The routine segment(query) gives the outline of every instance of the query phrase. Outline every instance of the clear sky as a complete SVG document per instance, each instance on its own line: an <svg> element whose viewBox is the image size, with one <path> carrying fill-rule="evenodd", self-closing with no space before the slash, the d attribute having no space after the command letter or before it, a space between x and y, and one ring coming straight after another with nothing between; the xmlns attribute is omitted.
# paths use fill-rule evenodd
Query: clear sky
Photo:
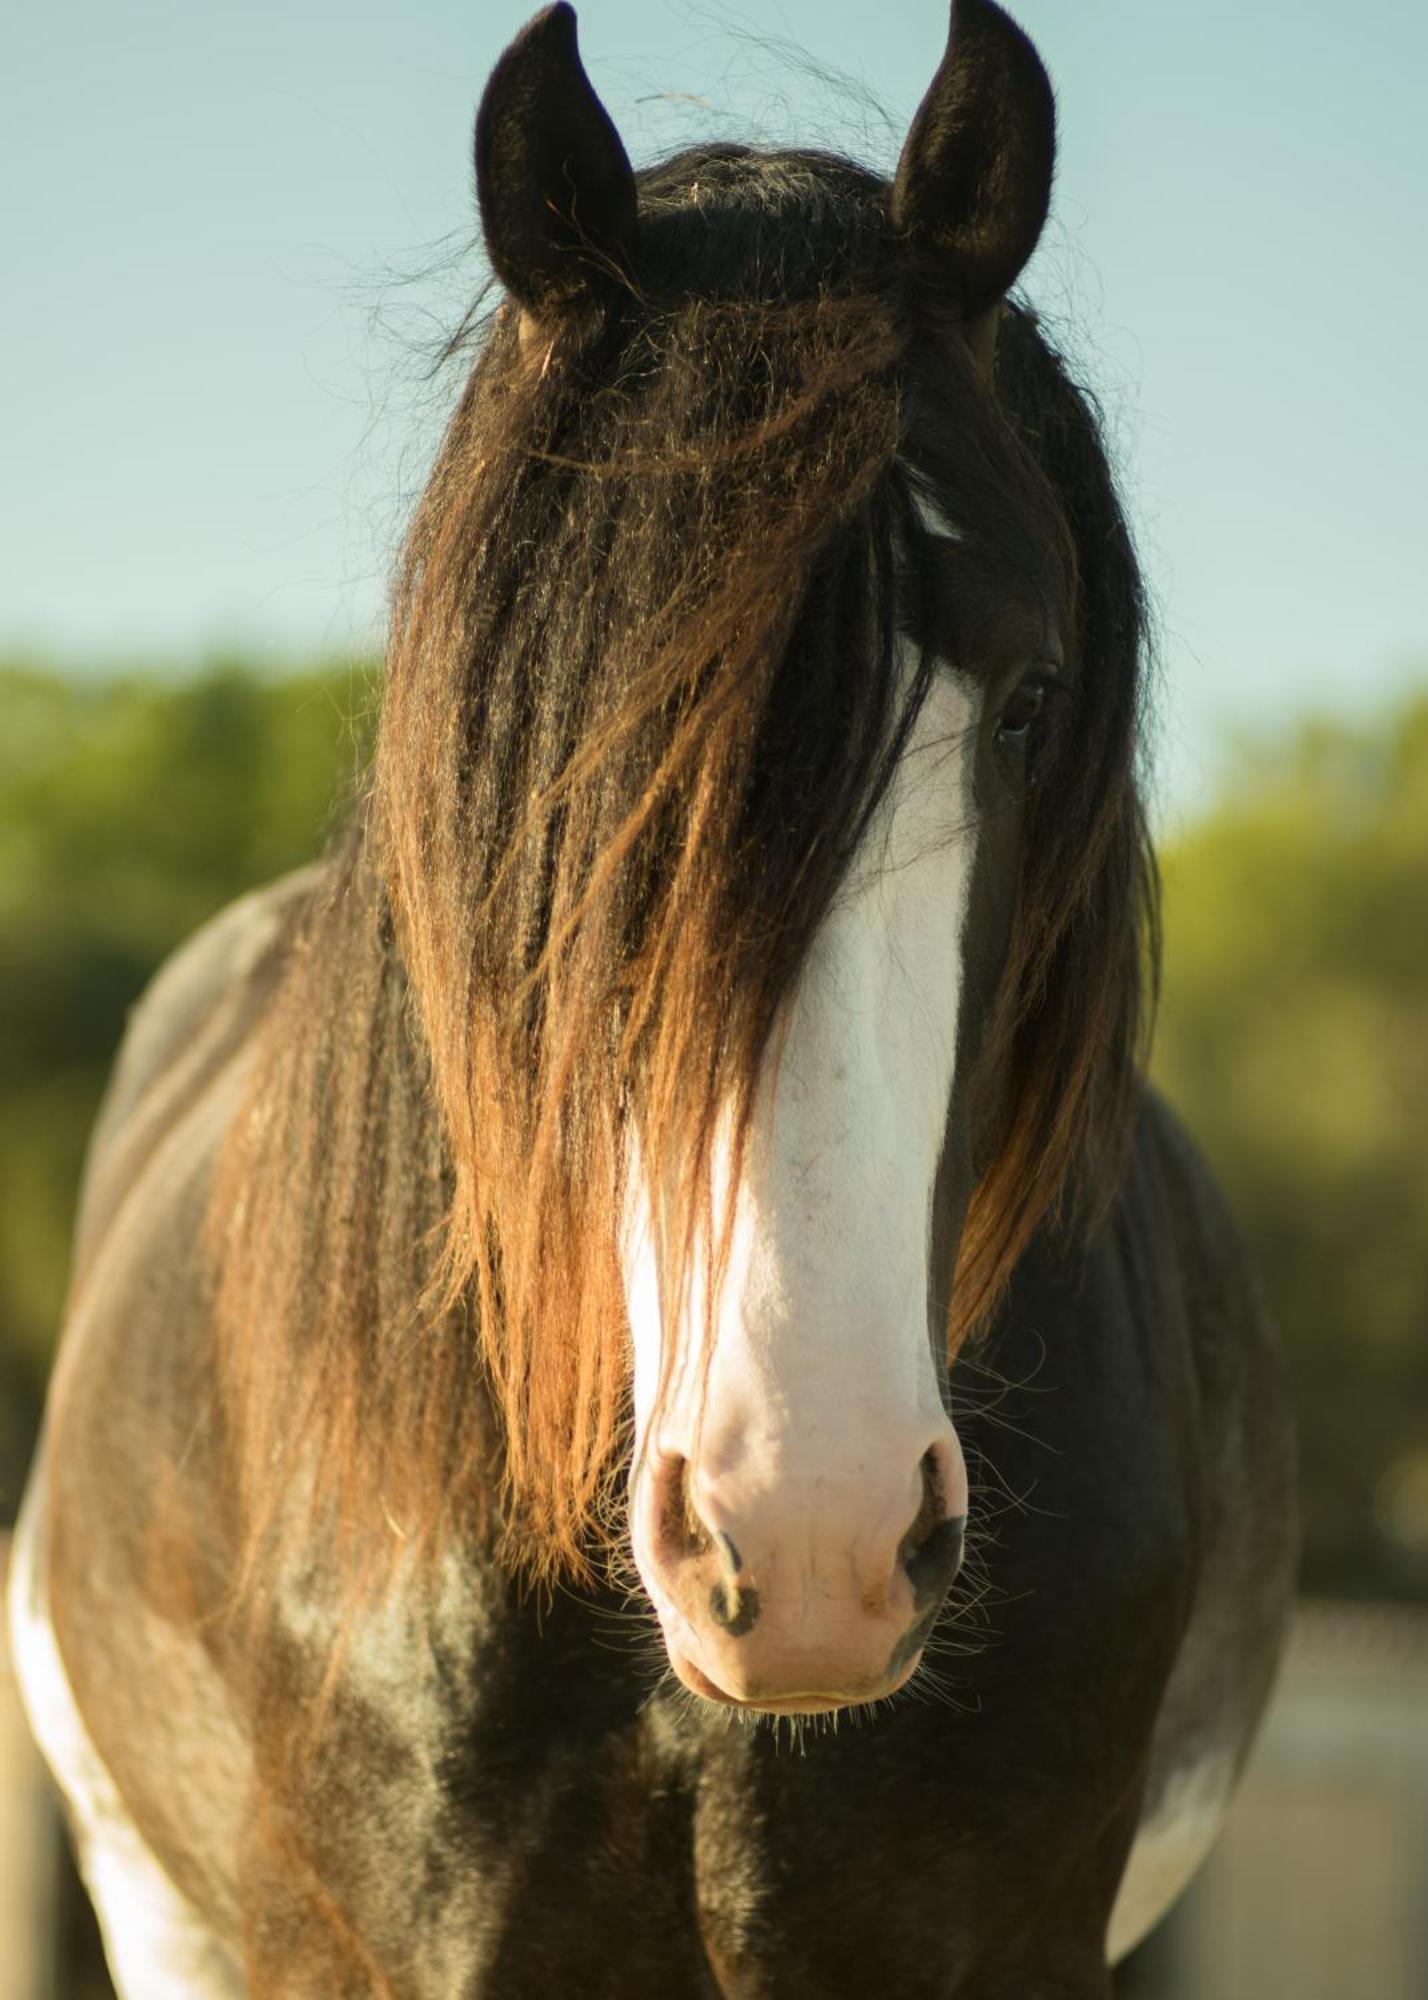
<svg viewBox="0 0 1428 2000"><path fill-rule="evenodd" d="M522 0L344 0L26 1L0 28L3 310L0 314L0 642L94 663L158 655L177 664L232 642L278 658L369 643L379 630L389 553L456 383L423 379L428 347L478 280L469 165L471 114L490 64L526 15ZM1020 0L1013 10L1039 43L1060 95L1062 151L1052 225L1024 283L1105 400L1163 627L1162 803L1189 810L1211 789L1227 723L1264 728L1306 704L1359 712L1428 672L1428 410L1423 361L1428 305L1428 8L1419 0L1199 0ZM837 145L888 168L946 39L938 0L771 0L754 11L690 0L586 0L579 13L585 61L638 162L708 134Z"/></svg>

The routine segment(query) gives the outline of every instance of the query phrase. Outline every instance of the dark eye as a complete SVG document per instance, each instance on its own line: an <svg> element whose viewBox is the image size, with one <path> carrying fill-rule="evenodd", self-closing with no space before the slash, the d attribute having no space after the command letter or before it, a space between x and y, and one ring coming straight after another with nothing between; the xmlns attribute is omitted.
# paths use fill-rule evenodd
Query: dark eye
<svg viewBox="0 0 1428 2000"><path fill-rule="evenodd" d="M1021 752L1046 708L1049 690L1045 676L1030 676L1020 684L1011 696L997 721L996 736L998 747L1011 752Z"/></svg>
<svg viewBox="0 0 1428 2000"><path fill-rule="evenodd" d="M1020 785L1034 784L1040 779L1052 746L1058 717L1057 700L1062 697L1062 709L1069 705L1070 688L1053 670L1030 673L1013 691L998 717L995 728L996 749Z"/></svg>

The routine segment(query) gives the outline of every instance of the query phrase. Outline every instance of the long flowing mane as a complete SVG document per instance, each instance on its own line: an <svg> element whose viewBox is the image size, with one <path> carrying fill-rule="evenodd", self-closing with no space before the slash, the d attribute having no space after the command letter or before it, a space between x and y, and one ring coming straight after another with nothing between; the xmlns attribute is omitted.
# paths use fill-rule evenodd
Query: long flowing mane
<svg viewBox="0 0 1428 2000"><path fill-rule="evenodd" d="M298 924L243 1116L221 1158L212 1207L232 1444L254 1538L323 1534L346 1575L378 1579L400 1551L434 1559L459 1535L495 1535L510 1561L550 1575L586 1558L625 1435L629 1355L617 1251L631 1130L649 1159L681 1162L678 1185L659 1190L663 1239L687 1252L709 1207L711 1144L722 1119L740 1140L788 995L890 776L933 669L898 679L899 619L925 580L917 494L956 524L969 576L1055 606L1070 643L1078 697L1059 752L1029 801L1012 955L984 1058L1003 1080L999 1139L980 1166L955 1281L949 1349L986 1324L1018 1256L1049 1211L1091 1229L1114 1188L1134 1109L1154 947L1154 882L1134 772L1144 630L1141 588L1093 410L1027 311L1004 314L991 391L956 334L913 300L895 250L885 181L833 156L702 147L640 175L641 268L615 304L532 337L508 307L471 326L477 356L409 535L397 583L378 745L366 793Z"/></svg>

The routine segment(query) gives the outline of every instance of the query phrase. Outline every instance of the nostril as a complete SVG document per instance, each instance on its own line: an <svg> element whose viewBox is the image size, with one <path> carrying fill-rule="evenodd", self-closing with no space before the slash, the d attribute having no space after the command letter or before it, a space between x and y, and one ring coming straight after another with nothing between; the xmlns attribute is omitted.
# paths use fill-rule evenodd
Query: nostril
<svg viewBox="0 0 1428 2000"><path fill-rule="evenodd" d="M945 1517L939 1466L934 1449L928 1449L921 1461L921 1496L919 1508L899 1547L899 1559L905 1564L918 1553Z"/></svg>
<svg viewBox="0 0 1428 2000"><path fill-rule="evenodd" d="M689 1491L688 1466L684 1457L669 1453L658 1461L653 1475L656 1489L655 1513L658 1554L668 1569L713 1554L714 1561L706 1608L716 1626L732 1638L740 1638L752 1630L760 1615L760 1596L746 1571L741 1552L728 1531L711 1531L698 1515Z"/></svg>
<svg viewBox="0 0 1428 2000"><path fill-rule="evenodd" d="M697 1515L689 1494L687 1460L681 1455L671 1454L661 1460L655 1475L657 1488L657 1532L660 1551L667 1561L673 1562L704 1554L712 1546L709 1532Z"/></svg>
<svg viewBox="0 0 1428 2000"><path fill-rule="evenodd" d="M742 1637L754 1627L761 1609L759 1593L745 1573L739 1551L728 1532L718 1531L714 1537L719 1553L719 1576L710 1592L709 1609L715 1621L730 1637Z"/></svg>
<svg viewBox="0 0 1428 2000"><path fill-rule="evenodd" d="M728 1581L738 1583L743 1567L743 1561L739 1551L728 1531L718 1530L714 1537L721 1555L723 1568Z"/></svg>
<svg viewBox="0 0 1428 2000"><path fill-rule="evenodd" d="M935 1447L926 1451L921 1462L922 1494L919 1510L898 1549L899 1560L913 1585L916 1610L920 1612L939 1601L951 1585L961 1564L966 1517L960 1512L948 1515L943 1468Z"/></svg>

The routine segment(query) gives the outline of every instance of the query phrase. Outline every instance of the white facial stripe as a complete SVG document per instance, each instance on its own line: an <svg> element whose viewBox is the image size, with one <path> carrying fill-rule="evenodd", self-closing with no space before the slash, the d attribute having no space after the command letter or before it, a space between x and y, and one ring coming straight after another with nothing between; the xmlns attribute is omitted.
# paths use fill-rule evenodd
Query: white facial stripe
<svg viewBox="0 0 1428 2000"><path fill-rule="evenodd" d="M923 528L932 536L952 541L959 541L963 539L962 531L955 525L936 500L920 483L913 479L909 488L914 509Z"/></svg>
<svg viewBox="0 0 1428 2000"><path fill-rule="evenodd" d="M792 1007L775 1080L760 1091L737 1201L730 1260L720 1295L702 1426L696 1422L703 1348L700 1274L692 1274L656 1444L692 1458L695 1448L719 1470L736 1459L761 1461L760 1482L816 1461L819 1478L853 1478L883 1415L901 1431L942 1416L925 1323L931 1198L953 1083L964 927L974 858L972 754L979 697L970 684L941 675L934 681L866 846L814 945ZM661 1348L657 1274L647 1232L637 1222L625 1250L628 1298L634 1342L637 1427L643 1439L659 1388Z"/></svg>

